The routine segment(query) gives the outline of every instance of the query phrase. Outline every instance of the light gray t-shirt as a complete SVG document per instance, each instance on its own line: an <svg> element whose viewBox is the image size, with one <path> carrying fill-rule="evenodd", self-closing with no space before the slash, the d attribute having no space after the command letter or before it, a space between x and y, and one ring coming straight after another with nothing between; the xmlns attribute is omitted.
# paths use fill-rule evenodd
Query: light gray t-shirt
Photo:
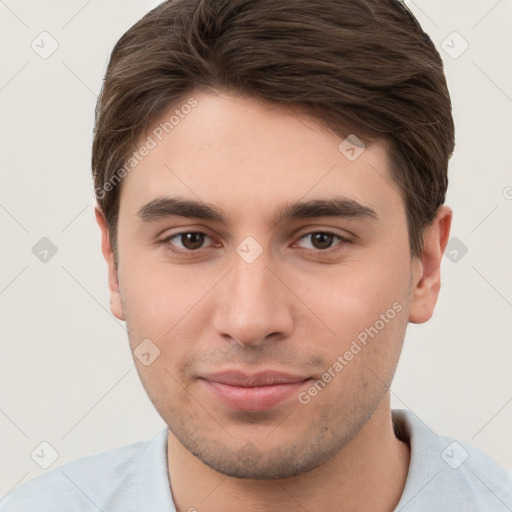
<svg viewBox="0 0 512 512"><path fill-rule="evenodd" d="M74 461L64 465L19 486L6 495L0 502L0 512L175 512L169 481L167 461L167 428L152 439ZM394 512L512 512L512 476L486 455L466 443L437 435L409 410L392 410L396 435L408 441L411 447L411 459L404 492ZM198 504L191 503L190 508L199 510L202 497L198 497Z"/></svg>

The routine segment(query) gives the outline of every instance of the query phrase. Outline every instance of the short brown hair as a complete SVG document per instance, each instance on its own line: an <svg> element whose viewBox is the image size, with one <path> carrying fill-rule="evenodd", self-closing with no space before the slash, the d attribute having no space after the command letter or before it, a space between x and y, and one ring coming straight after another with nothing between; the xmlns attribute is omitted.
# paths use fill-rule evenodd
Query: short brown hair
<svg viewBox="0 0 512 512"><path fill-rule="evenodd" d="M406 6L398 0L167 0L148 13L122 36L113 49L97 106L92 156L92 165L96 198L106 218L117 263L117 224L119 208L119 188L112 181L123 167L153 122L170 108L180 103L194 90L234 92L278 104L297 108L310 114L324 125L343 137L352 132L367 145L377 140L387 141L392 177L401 189L406 207L411 255L421 256L424 230L434 219L438 209L445 201L448 162L454 150L454 123L442 60L432 41Z"/></svg>

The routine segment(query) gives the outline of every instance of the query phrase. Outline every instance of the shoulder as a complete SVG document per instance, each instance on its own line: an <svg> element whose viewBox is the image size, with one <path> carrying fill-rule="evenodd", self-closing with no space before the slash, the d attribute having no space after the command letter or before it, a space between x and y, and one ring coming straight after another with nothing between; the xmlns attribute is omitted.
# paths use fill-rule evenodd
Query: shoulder
<svg viewBox="0 0 512 512"><path fill-rule="evenodd" d="M65 510L71 512L78 511L83 512L103 510L144 510L135 508L137 497L145 490L147 485L158 485L158 491L155 495L160 497L160 501L170 500L170 493L167 475L166 450L167 429L153 438L109 451L79 459L52 470L21 485L10 492L0 501L0 512L12 512L37 511L54 512Z"/></svg>
<svg viewBox="0 0 512 512"><path fill-rule="evenodd" d="M510 512L512 508L512 475L484 453L466 442L449 437L439 436L409 410L393 410L393 419L397 432L409 442L411 449L411 457L409 471L404 491L396 511L411 512L446 510L453 512Z"/></svg>

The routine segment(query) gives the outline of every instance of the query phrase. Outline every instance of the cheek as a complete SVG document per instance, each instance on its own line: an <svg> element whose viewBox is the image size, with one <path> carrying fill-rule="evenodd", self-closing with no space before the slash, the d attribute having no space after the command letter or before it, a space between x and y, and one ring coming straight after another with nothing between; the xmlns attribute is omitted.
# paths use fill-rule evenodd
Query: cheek
<svg viewBox="0 0 512 512"><path fill-rule="evenodd" d="M307 299L307 303L330 328L335 336L344 342L355 337L366 328L370 328L378 321L378 328L385 321L387 330L388 324L392 322L399 311L406 309L409 279L407 269L383 264L381 259L380 264L368 262L345 266L341 265L336 271L329 274L315 276L313 286L310 280L301 293ZM380 319L383 314L385 319Z"/></svg>
<svg viewBox="0 0 512 512"><path fill-rule="evenodd" d="M180 312L188 306L191 307L205 291L206 285L194 275L190 275L179 266L161 261L155 261L147 257L137 257L136 253L132 253L121 262L119 275L121 292L125 301L131 310L132 315L144 322L150 324L154 322L171 324L175 318L180 316Z"/></svg>
<svg viewBox="0 0 512 512"><path fill-rule="evenodd" d="M174 372L186 364L193 350L197 350L197 344L202 331L207 328L211 317L205 306L209 305L208 296L218 279L218 272L205 273L193 269L193 265L179 266L164 262L145 264L133 257L126 260L120 272L121 293L130 345L133 352L144 338L152 340L160 350L160 357L155 363L155 372L160 363L165 362L165 367ZM168 376L162 373L161 377L165 380ZM140 369L149 375L145 369Z"/></svg>
<svg viewBox="0 0 512 512"><path fill-rule="evenodd" d="M383 319L367 327L353 327L353 335L344 331L335 344L326 342L324 358L326 365L324 372L300 397L302 403L312 406L313 416L325 414L335 423L339 423L340 418L353 418L359 416L359 412L377 405L388 390L394 376L402 346L407 321L405 308L398 312L388 313L387 324Z"/></svg>
<svg viewBox="0 0 512 512"><path fill-rule="evenodd" d="M354 400L361 400L369 396L380 396L386 389L394 374L401 350L406 327L408 322L407 309L408 279L407 272L391 266L385 273L386 263L382 266L363 264L359 266L355 264L337 272L321 282L324 286L310 287L307 296L313 310L318 312L320 317L332 332L326 336L319 339L315 349L326 363L326 379L330 380L328 385L330 392L320 394L324 397L317 402L317 407L335 398L343 408ZM349 389L351 397L346 394Z"/></svg>

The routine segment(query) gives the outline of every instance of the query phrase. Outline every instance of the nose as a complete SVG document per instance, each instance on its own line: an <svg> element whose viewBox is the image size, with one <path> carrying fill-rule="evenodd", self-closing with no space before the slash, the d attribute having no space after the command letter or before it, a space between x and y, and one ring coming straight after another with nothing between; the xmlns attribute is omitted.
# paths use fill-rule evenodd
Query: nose
<svg viewBox="0 0 512 512"><path fill-rule="evenodd" d="M220 336L227 340L233 341L245 346L260 346L269 342L289 337L294 327L294 308L298 307L293 301L293 294L287 286L285 276L281 276L275 268L270 268L268 255L264 252L254 261L249 263L236 253L233 258L233 266L218 287L216 305L213 315L213 327Z"/></svg>

